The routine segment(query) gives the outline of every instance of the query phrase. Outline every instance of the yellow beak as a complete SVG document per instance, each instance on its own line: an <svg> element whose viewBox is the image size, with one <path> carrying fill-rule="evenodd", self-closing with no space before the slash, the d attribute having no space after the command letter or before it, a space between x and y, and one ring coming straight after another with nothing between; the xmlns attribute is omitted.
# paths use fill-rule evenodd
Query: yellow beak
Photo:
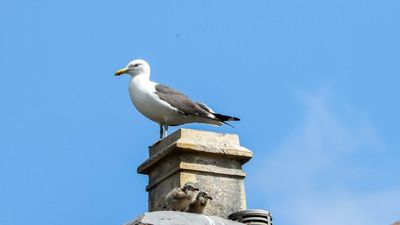
<svg viewBox="0 0 400 225"><path fill-rule="evenodd" d="M118 70L115 72L115 76L118 76L123 74L127 72L129 70L127 68L123 68L123 69Z"/></svg>

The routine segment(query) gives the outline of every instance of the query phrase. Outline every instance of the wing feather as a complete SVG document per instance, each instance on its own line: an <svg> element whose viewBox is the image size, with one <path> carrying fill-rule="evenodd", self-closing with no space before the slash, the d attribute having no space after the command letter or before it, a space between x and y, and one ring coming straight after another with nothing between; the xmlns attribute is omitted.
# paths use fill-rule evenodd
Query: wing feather
<svg viewBox="0 0 400 225"><path fill-rule="evenodd" d="M205 117L211 119L216 119L216 117L202 106L200 106L187 97L187 96L180 92L174 89L167 86L161 84L157 84L155 87L156 91L156 95L162 100L166 102L170 105L175 108L181 113L185 115Z"/></svg>

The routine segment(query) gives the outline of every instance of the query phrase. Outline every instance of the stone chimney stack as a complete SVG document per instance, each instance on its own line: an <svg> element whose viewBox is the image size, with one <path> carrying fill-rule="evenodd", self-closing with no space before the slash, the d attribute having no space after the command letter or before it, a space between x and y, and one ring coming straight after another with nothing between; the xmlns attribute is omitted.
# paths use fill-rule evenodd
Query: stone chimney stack
<svg viewBox="0 0 400 225"><path fill-rule="evenodd" d="M149 158L138 167L138 173L149 175L149 183L146 188L149 195L148 202L149 211L156 211L161 210L163 200L167 193L176 187L182 186L187 182L191 182L201 189L207 191L213 198L206 209L205 214L223 217L226 218L231 213L246 209L246 198L244 184L244 179L246 175L242 170L242 165L252 158L252 152L239 144L239 137L234 134L226 134L186 129L180 129L175 132L156 144L149 148Z"/></svg>

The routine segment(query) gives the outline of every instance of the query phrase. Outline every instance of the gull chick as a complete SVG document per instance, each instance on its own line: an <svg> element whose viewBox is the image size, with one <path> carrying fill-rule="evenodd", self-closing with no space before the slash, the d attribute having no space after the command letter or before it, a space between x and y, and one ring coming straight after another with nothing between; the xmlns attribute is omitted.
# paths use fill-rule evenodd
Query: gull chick
<svg viewBox="0 0 400 225"><path fill-rule="evenodd" d="M195 200L190 204L186 211L188 212L195 213L203 213L207 205L209 200L212 200L212 197L208 195L209 194L203 191L200 191L197 195Z"/></svg>
<svg viewBox="0 0 400 225"><path fill-rule="evenodd" d="M116 71L115 75L118 76L123 74L127 74L131 76L129 83L129 94L132 102L139 112L151 120L154 121L160 125L160 139L164 138L167 134L168 126L175 126L190 123L203 123L217 125L227 124L226 121L238 121L239 118L223 115L215 112L205 104L193 101L180 92L167 86L154 82L150 80L150 66L146 61L139 59L131 61L125 68Z"/></svg>
<svg viewBox="0 0 400 225"><path fill-rule="evenodd" d="M196 196L196 191L200 190L194 186L194 185L190 183L186 183L182 188L176 188L169 192L165 198L165 206L167 210L178 211L184 211L188 207L191 202L193 202Z"/></svg>

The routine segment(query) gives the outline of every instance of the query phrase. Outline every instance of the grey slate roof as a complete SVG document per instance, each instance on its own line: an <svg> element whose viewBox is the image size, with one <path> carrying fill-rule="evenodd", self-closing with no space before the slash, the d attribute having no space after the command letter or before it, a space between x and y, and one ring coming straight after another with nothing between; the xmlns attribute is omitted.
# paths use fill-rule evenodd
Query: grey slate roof
<svg viewBox="0 0 400 225"><path fill-rule="evenodd" d="M127 223L124 225L242 225L244 224L225 219L215 216L209 216L202 214L189 213L172 211L157 211L153 212L145 213L133 221Z"/></svg>

